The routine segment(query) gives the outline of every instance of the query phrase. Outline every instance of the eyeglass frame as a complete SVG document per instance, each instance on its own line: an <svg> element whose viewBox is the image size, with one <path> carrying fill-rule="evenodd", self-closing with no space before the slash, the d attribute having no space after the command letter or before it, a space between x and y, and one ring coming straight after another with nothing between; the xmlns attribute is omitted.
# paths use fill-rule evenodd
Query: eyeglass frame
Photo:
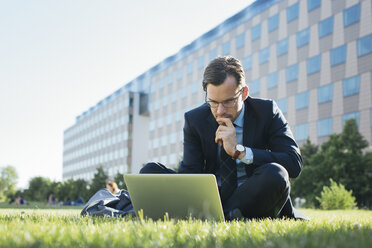
<svg viewBox="0 0 372 248"><path fill-rule="evenodd" d="M219 104L223 104L221 105L225 108L231 108L235 107L236 104L238 99L240 96L244 91L244 87L240 89L235 95L237 95L236 97L226 100L222 102L218 102L213 100L208 100L207 98L207 94L206 92L205 99L205 103L211 108L218 108ZM229 101L233 101L233 105L231 106L225 106L226 102L231 102ZM214 107L210 104L211 102L218 105Z"/></svg>

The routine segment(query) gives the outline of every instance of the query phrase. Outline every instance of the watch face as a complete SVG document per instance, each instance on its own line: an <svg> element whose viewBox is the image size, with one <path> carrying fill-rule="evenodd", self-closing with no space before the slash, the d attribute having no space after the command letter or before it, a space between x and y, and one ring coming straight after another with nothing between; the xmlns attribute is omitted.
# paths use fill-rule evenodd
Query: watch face
<svg viewBox="0 0 372 248"><path fill-rule="evenodd" d="M243 145L239 144L236 146L236 148L239 152L243 152L245 149Z"/></svg>

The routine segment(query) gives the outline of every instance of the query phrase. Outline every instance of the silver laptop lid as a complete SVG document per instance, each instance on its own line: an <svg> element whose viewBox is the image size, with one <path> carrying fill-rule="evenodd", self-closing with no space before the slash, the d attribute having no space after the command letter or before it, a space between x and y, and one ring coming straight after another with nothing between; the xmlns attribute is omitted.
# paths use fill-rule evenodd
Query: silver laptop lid
<svg viewBox="0 0 372 248"><path fill-rule="evenodd" d="M129 174L123 176L130 195L134 209L137 214L139 210L143 210L144 217L155 219L163 219L166 213L170 218L183 219L193 218L202 219L224 221L224 217L215 176L212 174L141 174L137 175Z"/></svg>

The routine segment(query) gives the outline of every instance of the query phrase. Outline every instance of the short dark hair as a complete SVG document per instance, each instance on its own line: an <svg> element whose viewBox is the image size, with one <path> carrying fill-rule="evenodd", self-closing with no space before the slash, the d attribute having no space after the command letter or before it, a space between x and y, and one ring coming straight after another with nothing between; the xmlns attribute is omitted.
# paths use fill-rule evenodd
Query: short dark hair
<svg viewBox="0 0 372 248"><path fill-rule="evenodd" d="M222 57L218 57L211 61L204 71L202 86L203 84L203 90L206 91L208 84L212 84L216 86L220 85L224 82L228 75L234 76L237 82L237 86L245 84L245 75L243 67L239 60L231 56L224 56Z"/></svg>

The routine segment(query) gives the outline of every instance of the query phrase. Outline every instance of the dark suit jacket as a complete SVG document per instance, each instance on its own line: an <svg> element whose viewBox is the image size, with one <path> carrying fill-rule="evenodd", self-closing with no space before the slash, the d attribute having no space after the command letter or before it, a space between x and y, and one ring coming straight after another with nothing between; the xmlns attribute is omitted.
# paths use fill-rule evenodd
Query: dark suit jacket
<svg viewBox="0 0 372 248"><path fill-rule="evenodd" d="M274 101L248 97L245 102L245 107L243 133L243 145L252 149L253 155L253 165L246 166L246 170L248 177L255 167L271 162L275 162L283 166L288 172L289 176L293 178L298 176L302 168L302 160L298 146L295 141L288 124L285 118ZM179 173L216 173L217 147L215 140L215 135L218 125L208 106L205 104L186 113L185 113L184 136L184 156L179 168Z"/></svg>
<svg viewBox="0 0 372 248"><path fill-rule="evenodd" d="M245 102L245 107L243 133L243 145L252 149L253 155L253 165L246 165L246 170L247 176L251 176L255 168L261 165L274 162L280 164L287 170L290 177L295 178L300 174L302 167L302 160L298 146L295 141L286 119L274 101L248 97ZM185 113L184 136L184 156L178 171L180 173L210 173L215 174L217 169L217 145L215 142L215 135L218 125L208 106L205 104L186 113ZM307 220L309 219L293 207L290 196L280 212L279 217L286 217Z"/></svg>

